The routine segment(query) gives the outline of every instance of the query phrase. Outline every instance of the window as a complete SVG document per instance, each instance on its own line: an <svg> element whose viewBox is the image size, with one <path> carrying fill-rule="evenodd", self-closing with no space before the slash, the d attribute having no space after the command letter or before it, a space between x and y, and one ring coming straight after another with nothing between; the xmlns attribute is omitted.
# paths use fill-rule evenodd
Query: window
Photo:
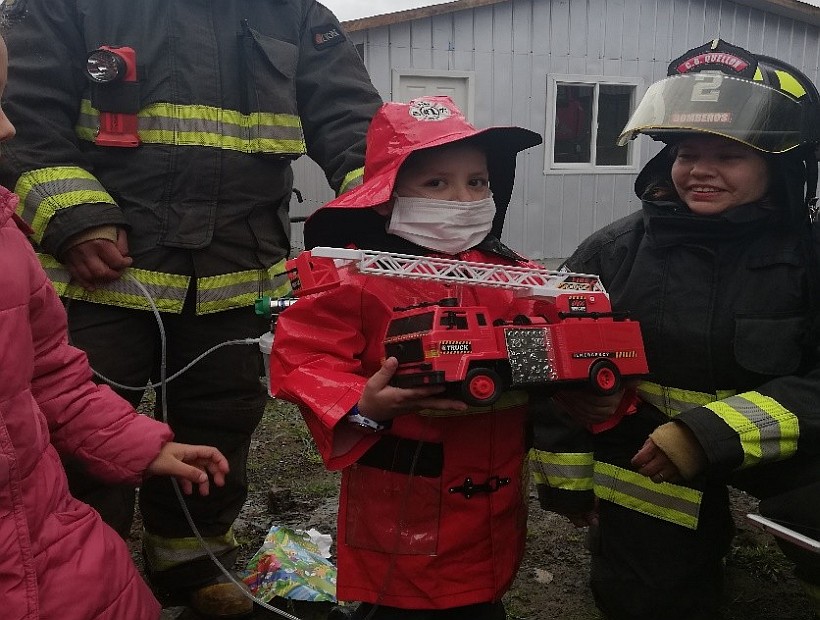
<svg viewBox="0 0 820 620"><path fill-rule="evenodd" d="M636 105L640 80L597 76L556 76L549 77L548 86L547 134L552 141L545 150L547 159L545 168L546 172L636 172L638 159L637 143L631 142L625 147L617 147L616 140Z"/></svg>
<svg viewBox="0 0 820 620"><path fill-rule="evenodd" d="M466 315L464 313L450 310L443 313L440 320L440 325L448 329L464 330L468 329L468 323Z"/></svg>
<svg viewBox="0 0 820 620"><path fill-rule="evenodd" d="M428 312L415 315L411 315L407 317L403 317L392 320L389 325L387 331L386 336L395 336L420 332L428 332L432 329L434 320L434 312Z"/></svg>

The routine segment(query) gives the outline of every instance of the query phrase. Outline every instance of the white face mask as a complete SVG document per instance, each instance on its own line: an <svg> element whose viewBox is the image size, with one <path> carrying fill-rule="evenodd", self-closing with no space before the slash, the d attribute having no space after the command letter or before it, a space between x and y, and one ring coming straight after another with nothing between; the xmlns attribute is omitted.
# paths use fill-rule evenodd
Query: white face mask
<svg viewBox="0 0 820 620"><path fill-rule="evenodd" d="M492 197L470 202L449 201L419 197L398 197L394 198L393 210L386 228L387 232L405 239L423 247L439 252L453 255L468 249L480 243L491 230L496 207Z"/></svg>

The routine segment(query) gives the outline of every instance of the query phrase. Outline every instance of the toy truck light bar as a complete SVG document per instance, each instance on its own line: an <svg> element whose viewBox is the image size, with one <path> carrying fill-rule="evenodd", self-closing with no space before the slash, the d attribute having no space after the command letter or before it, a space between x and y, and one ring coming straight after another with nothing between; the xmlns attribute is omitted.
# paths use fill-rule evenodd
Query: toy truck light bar
<svg viewBox="0 0 820 620"><path fill-rule="evenodd" d="M321 247L316 247L287 262L287 271L295 296L300 296L322 291L337 285L339 280L338 269L346 266L364 274L445 282L456 282L473 286L497 287L514 290L519 297L548 298L570 291L581 291L606 293L597 275L574 273L532 268L496 265L450 259L424 257L379 251Z"/></svg>

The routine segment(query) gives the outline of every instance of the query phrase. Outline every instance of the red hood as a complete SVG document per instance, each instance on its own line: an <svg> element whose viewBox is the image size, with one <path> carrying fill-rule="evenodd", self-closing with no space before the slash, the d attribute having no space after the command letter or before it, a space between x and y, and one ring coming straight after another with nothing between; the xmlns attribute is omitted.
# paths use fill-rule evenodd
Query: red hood
<svg viewBox="0 0 820 620"><path fill-rule="evenodd" d="M494 227L495 236L500 236L504 216L512 191L517 153L541 143L542 139L538 133L521 127L501 126L478 129L471 124L448 96L427 96L412 100L408 103L390 102L383 104L372 119L366 138L367 145L363 183L320 208L305 223L305 237L312 237L316 228L325 232L321 245L343 246L351 241L337 235L333 238L325 238L329 229L333 230L338 210L370 208L390 200L398 169L413 152L467 139L481 146L487 154L490 183L497 210L497 223Z"/></svg>

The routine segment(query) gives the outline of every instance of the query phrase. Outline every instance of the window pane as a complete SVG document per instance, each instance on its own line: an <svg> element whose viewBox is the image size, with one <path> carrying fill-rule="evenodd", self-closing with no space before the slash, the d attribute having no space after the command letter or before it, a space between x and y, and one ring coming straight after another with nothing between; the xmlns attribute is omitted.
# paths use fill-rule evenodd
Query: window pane
<svg viewBox="0 0 820 620"><path fill-rule="evenodd" d="M591 132L592 106L594 86L590 85L562 84L558 82L556 93L556 103L554 157L555 163L590 162L591 148Z"/></svg>
<svg viewBox="0 0 820 620"><path fill-rule="evenodd" d="M596 165L627 165L629 161L629 146L618 147L616 143L617 138L630 116L635 87L630 85L608 85L602 84L599 88L598 113L598 127L596 145Z"/></svg>

